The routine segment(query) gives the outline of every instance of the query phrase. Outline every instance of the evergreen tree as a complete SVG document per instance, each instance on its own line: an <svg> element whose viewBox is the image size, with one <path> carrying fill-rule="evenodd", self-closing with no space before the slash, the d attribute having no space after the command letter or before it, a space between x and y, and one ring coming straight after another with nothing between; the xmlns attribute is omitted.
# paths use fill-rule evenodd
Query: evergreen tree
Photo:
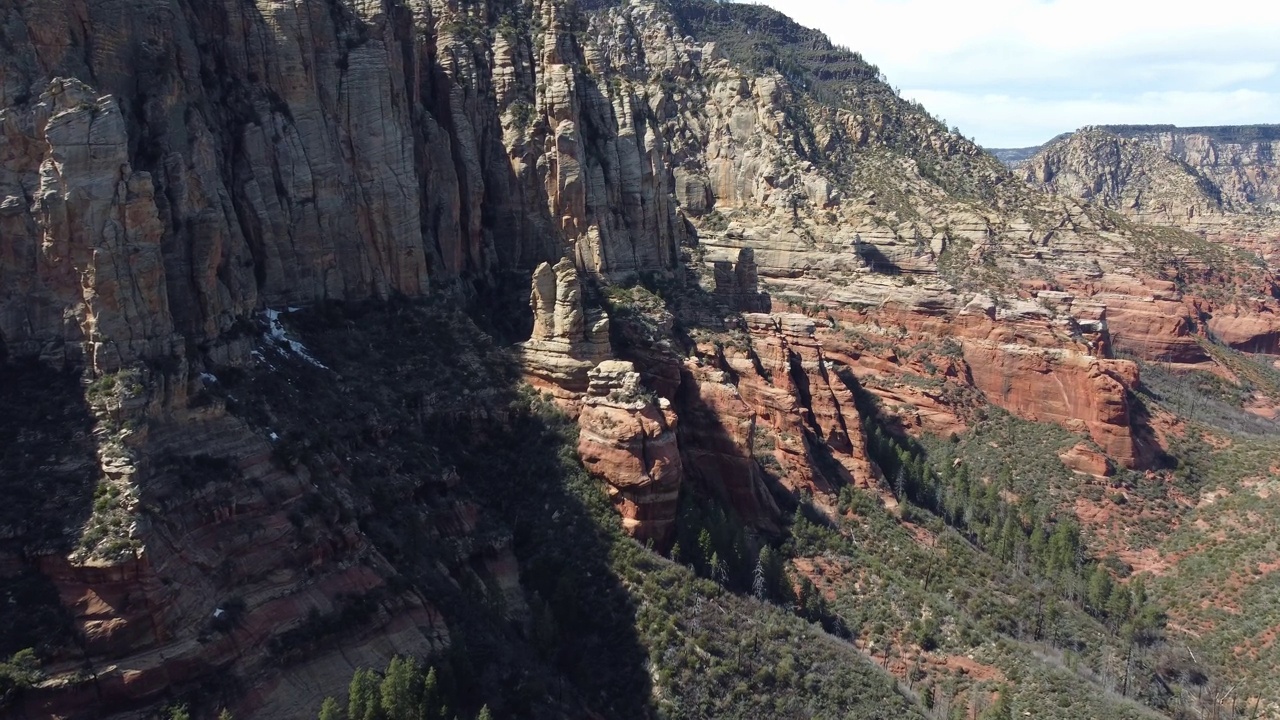
<svg viewBox="0 0 1280 720"><path fill-rule="evenodd" d="M1144 578L1141 575L1133 580L1130 586L1132 597L1132 601L1131 605L1135 612L1139 610L1146 605L1148 600Z"/></svg>
<svg viewBox="0 0 1280 720"><path fill-rule="evenodd" d="M1107 604L1112 594L1112 580L1101 563L1096 563L1090 576L1086 592L1086 598L1092 612L1097 615L1105 614Z"/></svg>
<svg viewBox="0 0 1280 720"><path fill-rule="evenodd" d="M426 720L442 720L447 716L447 712L435 667L430 667L423 681L421 698L422 716Z"/></svg>
<svg viewBox="0 0 1280 720"><path fill-rule="evenodd" d="M1023 539L1022 528L1012 512L1006 513L997 547L997 555L1006 562L1012 560L1018 546Z"/></svg>
<svg viewBox="0 0 1280 720"><path fill-rule="evenodd" d="M422 688L419 682L420 671L415 659L396 656L390 662L380 686L381 706L387 720L418 720Z"/></svg>
<svg viewBox="0 0 1280 720"><path fill-rule="evenodd" d="M768 599L768 595L764 570L765 551L770 549L766 546L759 555L753 572L752 587L752 593L755 598L762 601Z"/></svg>
<svg viewBox="0 0 1280 720"><path fill-rule="evenodd" d="M809 578L805 577L801 579L797 603L800 614L811 621L819 621L823 619L827 612L824 598Z"/></svg>
<svg viewBox="0 0 1280 720"><path fill-rule="evenodd" d="M1042 523L1038 521L1034 525L1033 530L1028 542L1029 550L1033 564L1037 569L1042 570L1046 568L1046 561L1047 537Z"/></svg>
<svg viewBox="0 0 1280 720"><path fill-rule="evenodd" d="M1074 572L1080 552L1080 540L1078 528L1072 523L1068 521L1062 521L1057 523L1048 541L1048 568L1051 572L1058 573Z"/></svg>
<svg viewBox="0 0 1280 720"><path fill-rule="evenodd" d="M696 566L703 570L707 570L705 563L709 562L715 553L713 544L710 532L704 527L700 532L698 538L698 543L699 557L694 561Z"/></svg>
<svg viewBox="0 0 1280 720"><path fill-rule="evenodd" d="M1113 585L1112 590L1107 602L1106 611L1114 629L1129 618L1131 607L1131 595L1128 589L1119 585Z"/></svg>
<svg viewBox="0 0 1280 720"><path fill-rule="evenodd" d="M348 720L382 720L378 681L372 669L357 669L349 685Z"/></svg>
<svg viewBox="0 0 1280 720"><path fill-rule="evenodd" d="M1013 720L1013 712L1007 688L1002 688L999 690L996 702L987 709L981 716L981 720Z"/></svg>
<svg viewBox="0 0 1280 720"><path fill-rule="evenodd" d="M332 697L326 697L322 703L317 720L341 720L341 713L336 699Z"/></svg>
<svg viewBox="0 0 1280 720"><path fill-rule="evenodd" d="M476 720L492 720L491 713L487 705L484 705L477 716Z"/></svg>

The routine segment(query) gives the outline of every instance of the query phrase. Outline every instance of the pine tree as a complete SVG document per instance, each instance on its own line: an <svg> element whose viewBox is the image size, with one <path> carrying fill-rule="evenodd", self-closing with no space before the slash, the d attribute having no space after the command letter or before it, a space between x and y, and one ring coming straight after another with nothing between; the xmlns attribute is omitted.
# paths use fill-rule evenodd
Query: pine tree
<svg viewBox="0 0 1280 720"><path fill-rule="evenodd" d="M224 708L220 712L218 716L217 720L234 720L234 716L230 712L230 711Z"/></svg>
<svg viewBox="0 0 1280 720"><path fill-rule="evenodd" d="M348 720L381 720L381 704L379 694L378 680L372 670L362 668L355 672L349 685Z"/></svg>
<svg viewBox="0 0 1280 720"><path fill-rule="evenodd" d="M700 566L710 561L715 553L710 532L704 527L700 532L698 538L698 544L699 556L695 561L695 566Z"/></svg>
<svg viewBox="0 0 1280 720"><path fill-rule="evenodd" d="M1132 594L1132 607L1135 612L1140 611L1142 607L1146 605L1148 601L1144 578L1141 575L1133 580L1130 587Z"/></svg>
<svg viewBox="0 0 1280 720"><path fill-rule="evenodd" d="M444 704L435 667L430 667L423 681L421 699L422 717L426 720L442 720L447 714Z"/></svg>
<svg viewBox="0 0 1280 720"><path fill-rule="evenodd" d="M380 685L381 706L387 720L418 720L422 688L418 680L421 674L415 659L394 656Z"/></svg>
<svg viewBox="0 0 1280 720"><path fill-rule="evenodd" d="M336 699L332 697L326 697L322 703L317 720L341 720L340 710Z"/></svg>
<svg viewBox="0 0 1280 720"><path fill-rule="evenodd" d="M998 694L996 702L985 711L981 716L981 720L1013 720L1013 712L1007 688L1002 687Z"/></svg>
<svg viewBox="0 0 1280 720"><path fill-rule="evenodd" d="M722 584L724 583L725 575L723 565L718 553L713 551L708 566L708 572L711 579L716 582Z"/></svg>
<svg viewBox="0 0 1280 720"><path fill-rule="evenodd" d="M1077 562L1080 552L1080 541L1079 532L1072 522L1061 521L1056 526L1048 541L1049 568L1052 572L1061 573L1074 570L1077 566Z"/></svg>
<svg viewBox="0 0 1280 720"><path fill-rule="evenodd" d="M765 552L770 549L766 546L761 552L758 558L753 572L752 585L752 593L755 598L762 601L767 600L768 596L764 570Z"/></svg>
<svg viewBox="0 0 1280 720"><path fill-rule="evenodd" d="M997 550L1000 558L1006 561L1011 561L1020 542L1024 536L1020 525L1012 512L1007 512L1005 517Z"/></svg>
<svg viewBox="0 0 1280 720"><path fill-rule="evenodd" d="M479 713L476 718L476 720L492 720L491 712L486 704L481 709Z"/></svg>
<svg viewBox="0 0 1280 720"><path fill-rule="evenodd" d="M820 621L826 614L825 600L809 578L803 577L800 582L800 588L797 603L800 614L811 621Z"/></svg>
<svg viewBox="0 0 1280 720"><path fill-rule="evenodd" d="M1131 597L1129 589L1119 585L1114 585L1107 603L1106 612L1114 628L1118 628L1121 623L1128 619L1131 609Z"/></svg>
<svg viewBox="0 0 1280 720"><path fill-rule="evenodd" d="M1040 570L1045 569L1047 560L1046 556L1047 538L1042 522L1037 521L1034 526L1033 530L1028 543L1033 565Z"/></svg>
<svg viewBox="0 0 1280 720"><path fill-rule="evenodd" d="M1112 593L1112 584L1111 579L1102 564L1094 564L1094 569L1089 579L1086 594L1087 601L1091 610L1097 615L1103 614Z"/></svg>

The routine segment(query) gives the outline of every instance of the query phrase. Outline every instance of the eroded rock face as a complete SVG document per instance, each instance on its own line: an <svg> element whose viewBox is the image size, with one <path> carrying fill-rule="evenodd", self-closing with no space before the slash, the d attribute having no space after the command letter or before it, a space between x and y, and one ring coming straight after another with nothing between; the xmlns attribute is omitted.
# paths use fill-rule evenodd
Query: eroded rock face
<svg viewBox="0 0 1280 720"><path fill-rule="evenodd" d="M606 482L613 502L623 519L624 531L642 542L652 542L658 549L667 549L673 536L683 471L677 432L677 417L668 400L643 394L639 375L631 362L608 359L589 372L589 387L578 422L581 429L578 452L589 472Z"/></svg>
<svg viewBox="0 0 1280 720"><path fill-rule="evenodd" d="M609 334L609 319L602 309L585 309L577 268L566 258L559 261L553 268L547 262L540 265L533 273L530 303L534 316L533 336L521 345L522 360L527 374L534 385L559 397L568 398L588 391L590 370L612 355Z"/></svg>
<svg viewBox="0 0 1280 720"><path fill-rule="evenodd" d="M97 417L95 483L84 488L96 500L83 527L64 528L76 543L68 553L61 544L23 545L21 536L0 542L0 563L5 581L14 570L36 570L52 585L78 639L74 653L45 666L53 682L22 695L20 711L36 716L76 715L91 707L107 715L168 697L177 688L231 668L253 679L247 695L233 702L243 713L287 717L300 715L298 707L313 708L359 666L382 664L389 652L428 653L447 647L449 632L438 612L416 592L391 585L397 573L361 531L353 516L340 517L335 506L315 508L316 484L305 466L286 467L274 457L271 439L229 413L221 401L188 402L186 377L158 377L135 371L128 378L92 394L93 412ZM72 514L78 505L68 489L45 500ZM313 651L327 639L333 649ZM93 673L74 672L88 665Z"/></svg>
<svg viewBox="0 0 1280 720"><path fill-rule="evenodd" d="M1019 166L1025 179L1066 195L1100 200L1107 205L1137 216L1149 215L1166 223L1181 224L1206 216L1280 208L1280 176L1276 152L1280 147L1280 131L1273 126L1246 126L1235 128L1178 128L1171 126L1090 126L1048 145Z"/></svg>
<svg viewBox="0 0 1280 720"><path fill-rule="evenodd" d="M844 483L884 491L855 403L860 391L879 398L910 432L962 432L965 402L989 401L1022 415L1079 430L1122 466L1142 466L1127 394L1137 386L1136 366L1114 354L1178 363L1205 363L1204 329L1238 349L1277 351L1280 334L1273 273L1278 245L1265 222L1238 224L1223 214L1234 198L1265 205L1274 179L1260 169L1266 152L1160 138L1161 151L1221 180L1222 202L1185 177L1137 182L1146 148L1104 139L1076 172L1042 163L1039 184L1061 182L1143 220L1167 220L1223 237L1273 264L1226 282L1200 246L1139 233L1065 192L1051 199L1015 184L991 158L868 76L839 108L818 103L782 75L738 66L708 37L690 37L665 4L595 4L586 15L557 0L495 4L180 0L152 5L46 0L7 8L0 59L0 360L36 358L101 374L147 361L173 370L147 381L155 399L136 416L142 428L85 463L115 486L139 487L158 512L139 521L139 551L129 558L35 547L5 553L1 568L33 561L54 584L102 671L88 682L59 666L64 683L32 694L33 713L59 713L93 702L122 707L155 700L166 688L228 671L259 679L245 706L263 717L310 717L320 694L342 686L355 665L380 666L391 654L438 650L448 638L429 602L390 583L394 571L348 516L291 518L317 494L308 472L272 457L272 445L219 407L191 407L201 361L243 367L251 362L253 318L264 307L403 295L492 282L500 271L532 272L533 334L520 348L529 380L580 414L582 460L606 483L630 533L661 546L669 539L680 485L696 481L756 530L776 530L781 514L771 492L811 492L822 507ZM680 332L706 325L732 339L682 341L669 313L616 365L607 315L584 304L581 274L606 281L656 273L675 278L682 243L707 294ZM326 615L369 598L374 610L357 632L277 675L266 672L314 610ZM473 557L513 599L519 582L508 548ZM440 524L463 545L478 525L477 508L460 502ZM1069 466L1095 474L1108 464L1091 446L1063 455ZM244 602L226 633L212 622L232 594ZM208 480L190 466L200 457L226 472ZM1217 283L1212 297L1184 282Z"/></svg>
<svg viewBox="0 0 1280 720"><path fill-rule="evenodd" d="M162 245L167 231L160 218L151 174L134 170L130 163L128 126L116 98L99 95L77 78L55 78L29 108L0 109L0 265L0 333L14 357L37 355L54 362L84 363L100 372L116 370L141 358L168 355L175 336L167 295Z"/></svg>
<svg viewBox="0 0 1280 720"><path fill-rule="evenodd" d="M1171 126L1106 126L1085 128L1048 144L1015 170L1031 186L1074 198L1089 200L1142 222L1177 227L1240 248L1275 267L1280 261L1280 167L1280 131L1274 126L1205 127L1178 128Z"/></svg>
<svg viewBox="0 0 1280 720"><path fill-rule="evenodd" d="M768 531L777 529L781 513L767 486L760 462L753 452L756 442L758 419L724 364L714 360L718 354L714 348L706 348L703 362L691 361L684 366L679 403L681 415L680 438L686 476L729 506L749 526Z"/></svg>
<svg viewBox="0 0 1280 720"><path fill-rule="evenodd" d="M495 268L527 269L562 256L575 242L583 270L607 275L670 270L684 226L676 218L662 135L640 108L643 89L629 84L613 89L586 73L586 36L569 30L577 16L556 1L504 9L513 23L543 28L537 43L529 33L498 33L492 46L459 29L484 24L474 9L415 0L394 13L369 3L187 2L123 11L115 4L55 0L13 10L3 31L7 50L0 63L0 329L11 354L86 358L93 368L112 369L143 355L164 355L173 332L205 342L216 341L262 302L273 306L396 294L412 297L462 281L483 283Z"/></svg>
<svg viewBox="0 0 1280 720"><path fill-rule="evenodd" d="M856 380L847 373L837 357L829 355L816 333L816 322L799 314L746 314L745 319L752 338L752 357L726 351L727 364L738 376L744 399L754 408L763 426L756 430L770 433L774 439L773 457L781 463L783 482L818 496L832 497L839 487L849 484L872 489L879 488L880 474L867 456L866 437L854 394L859 389Z"/></svg>
<svg viewBox="0 0 1280 720"><path fill-rule="evenodd" d="M717 261L714 265L715 294L732 308L744 312L767 312L771 306L769 296L759 291L758 269L754 259L754 251L750 248L741 248L735 262Z"/></svg>

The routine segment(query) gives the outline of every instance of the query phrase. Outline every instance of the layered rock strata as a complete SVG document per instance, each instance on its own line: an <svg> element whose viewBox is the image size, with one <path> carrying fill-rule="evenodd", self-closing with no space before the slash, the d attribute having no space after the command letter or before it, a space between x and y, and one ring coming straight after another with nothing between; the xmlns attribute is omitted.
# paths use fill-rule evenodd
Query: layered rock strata
<svg viewBox="0 0 1280 720"><path fill-rule="evenodd" d="M308 509L318 490L306 467L285 468L275 460L270 439L228 413L221 400L188 401L186 378L128 371L92 394L97 459L91 511L83 528L70 528L74 544L70 553L50 547L4 545L0 560L6 582L11 571L34 568L53 586L78 639L75 649L42 647L54 660L41 669L50 680L20 695L20 711L33 716L76 716L91 707L107 715L163 700L217 673L254 678L250 694L226 703L263 716L289 717L318 704L329 688L342 686L358 666L382 663L389 653L430 653L447 646L449 634L438 612L417 593L390 585L396 572L351 519L331 518ZM52 498L68 513L75 503L60 495ZM322 654L309 653L319 643L334 645Z"/></svg>
<svg viewBox="0 0 1280 720"><path fill-rule="evenodd" d="M624 530L640 541L664 549L668 547L673 535L683 470L677 432L677 417L668 400L644 394L634 364L625 361L612 360L601 363L589 373L590 382L579 419L580 430L578 452L587 470L607 483L611 499L622 517Z"/></svg>
<svg viewBox="0 0 1280 720"><path fill-rule="evenodd" d="M531 338L520 345L523 365L532 385L563 398L572 398L589 390L589 372L600 363L612 357L608 315L601 309L586 309L577 269L568 258L559 261L554 267L547 263L542 264L533 272L530 305L535 320Z"/></svg>
<svg viewBox="0 0 1280 720"><path fill-rule="evenodd" d="M79 461L43 463L13 477L43 489L80 467L113 496L103 538L79 515L58 531L84 546L48 541L29 519L6 531L2 572L43 576L72 615L84 650L63 648L31 700L31 714L63 713L92 701L107 713L159 703L166 687L190 687L216 675L254 678L245 712L266 717L311 717L318 694L342 686L355 664L378 667L394 652L428 654L448 637L427 600L393 582L394 571L346 512L293 515L346 497L274 451L276 439L229 415L203 392L199 368L255 369L270 345L256 317L265 307L490 289L502 271L532 273L533 337L520 348L529 379L580 414L583 458L608 485L631 533L659 544L668 537L679 485L696 481L755 529L774 530L781 516L774 494L810 492L821 506L846 482L881 489L856 406L861 391L878 398L911 433L963 431L967 403L983 400L1090 436L1063 461L1086 473L1107 469L1094 444L1122 466L1141 467L1147 457L1128 398L1140 378L1121 354L1192 365L1212 362L1203 343L1219 340L1243 351L1280 352L1274 242L1261 211L1224 223L1198 181L1138 184L1094 162L1072 184L1117 200L1114 208L1025 188L978 148L894 94L869 65L810 34L796 46L823 55L801 76L780 74L706 23L728 19L735 34L799 30L779 16L758 26L733 25L733 5L535 1L490 3L231 0L132 4L54 0L4 5L0 61L0 359L83 369L94 383L142 366L140 400L99 411L65 444L85 450ZM682 250L703 282L677 287L695 307L620 330L636 371L612 364L609 317L583 303L583 278L677 280ZM1162 141L1161 151L1215 178L1227 208L1235 197L1265 207L1272 180L1258 169L1266 151ZM363 620L316 654L304 640L351 604ZM445 525L464 547L482 524L474 506L457 503ZM504 592L515 597L511 555L499 545L464 564L498 568ZM1232 244L1216 250L1196 236L1134 226L1132 219L1178 222ZM1116 162L1138 168L1127 146L1114 145ZM1263 257L1263 265L1239 259L1232 247ZM647 386L672 403L641 399Z"/></svg>
<svg viewBox="0 0 1280 720"><path fill-rule="evenodd" d="M529 269L574 247L588 273L619 274L671 269L684 226L675 215L665 142L636 87L611 87L587 72L586 37L572 29L580 16L559 2L520 3L492 9L415 1L395 8L365 3L312 4L215 2L129 7L58 0L8 9L0 78L0 334L13 354L79 358L103 372L144 357L165 355L174 333L205 343L216 341L258 306L395 295L420 296L433 286L484 282L494 268ZM515 31L481 36L498 17Z"/></svg>

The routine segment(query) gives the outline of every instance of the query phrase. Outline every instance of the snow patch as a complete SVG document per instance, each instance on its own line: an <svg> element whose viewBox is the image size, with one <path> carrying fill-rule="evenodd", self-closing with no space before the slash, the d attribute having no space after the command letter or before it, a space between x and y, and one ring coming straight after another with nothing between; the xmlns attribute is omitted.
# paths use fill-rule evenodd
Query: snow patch
<svg viewBox="0 0 1280 720"><path fill-rule="evenodd" d="M274 344L284 350L290 351L317 368L328 370L326 366L312 356L304 345L288 336L280 320L280 310L266 309L263 314L268 322L268 329L264 336L264 340ZM288 312L295 312L297 308L288 308Z"/></svg>
<svg viewBox="0 0 1280 720"><path fill-rule="evenodd" d="M211 373L203 372L200 374L200 378L207 384L217 383L218 381L217 377Z"/></svg>

